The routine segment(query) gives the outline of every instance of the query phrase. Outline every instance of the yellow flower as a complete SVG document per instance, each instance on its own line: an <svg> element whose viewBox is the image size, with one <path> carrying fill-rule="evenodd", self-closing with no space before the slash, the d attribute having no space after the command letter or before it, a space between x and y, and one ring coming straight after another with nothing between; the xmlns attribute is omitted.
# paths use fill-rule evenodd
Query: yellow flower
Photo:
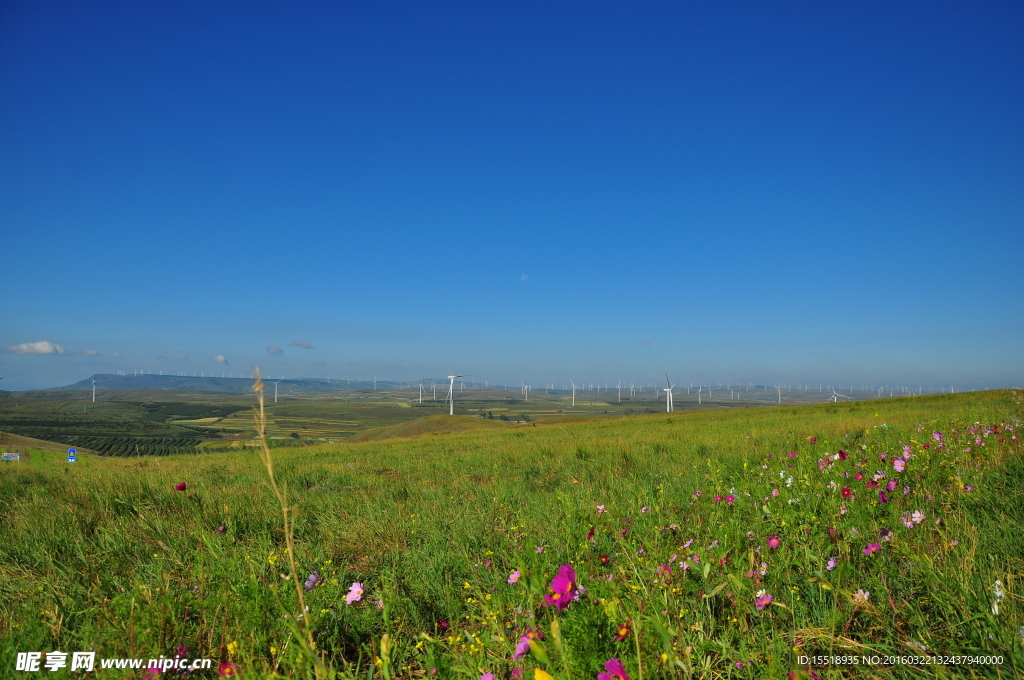
<svg viewBox="0 0 1024 680"><path fill-rule="evenodd" d="M239 643L236 641L231 641L227 646L227 650L230 655L235 655L239 648Z"/></svg>
<svg viewBox="0 0 1024 680"><path fill-rule="evenodd" d="M534 675L534 680L554 680L553 676L547 672L539 668L535 668Z"/></svg>

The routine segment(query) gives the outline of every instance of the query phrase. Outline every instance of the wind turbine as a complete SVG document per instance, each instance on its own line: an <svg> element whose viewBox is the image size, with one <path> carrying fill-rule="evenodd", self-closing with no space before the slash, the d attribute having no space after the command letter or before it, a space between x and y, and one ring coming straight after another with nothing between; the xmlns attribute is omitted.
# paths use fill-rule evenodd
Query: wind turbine
<svg viewBox="0 0 1024 680"><path fill-rule="evenodd" d="M699 386L698 393L698 405L702 404L702 393L703 389L702 384Z"/></svg>
<svg viewBox="0 0 1024 680"><path fill-rule="evenodd" d="M572 405L574 408L575 404L575 397L576 387L574 383L570 377L570 382L572 386Z"/></svg>
<svg viewBox="0 0 1024 680"><path fill-rule="evenodd" d="M445 360L445 364L449 372L448 378L450 379L450 387L448 395L450 406L450 415L454 415L454 379L462 377L470 377L472 376L455 375Z"/></svg>
<svg viewBox="0 0 1024 680"><path fill-rule="evenodd" d="M826 401L831 401L836 404L838 397L848 398L849 399L850 397L846 395L837 394L835 390L833 389L832 388L833 395Z"/></svg>
<svg viewBox="0 0 1024 680"><path fill-rule="evenodd" d="M666 409L668 413L674 410L674 407L672 390L674 386L670 381L666 372L666 382L667 386L666 391Z"/></svg>
<svg viewBox="0 0 1024 680"><path fill-rule="evenodd" d="M98 382L94 379L92 379L92 402L95 403L96 382Z"/></svg>
<svg viewBox="0 0 1024 680"><path fill-rule="evenodd" d="M419 384L419 403L422 404L423 402L423 387L422 380Z"/></svg>
<svg viewBox="0 0 1024 680"><path fill-rule="evenodd" d="M278 401L278 385L283 379L283 377L277 381L272 381L275 385L275 403L279 402Z"/></svg>

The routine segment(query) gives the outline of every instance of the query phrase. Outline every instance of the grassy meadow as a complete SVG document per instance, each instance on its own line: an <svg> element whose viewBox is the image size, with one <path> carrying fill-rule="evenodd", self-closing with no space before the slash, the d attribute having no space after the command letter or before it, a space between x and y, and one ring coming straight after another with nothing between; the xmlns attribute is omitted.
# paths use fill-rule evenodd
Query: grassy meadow
<svg viewBox="0 0 1024 680"><path fill-rule="evenodd" d="M609 678L1012 678L1024 675L1024 392L993 391L835 404L614 416L513 424L469 416L435 416L403 425L390 437L273 450L276 477L294 510L294 556L302 589L292 580L281 510L258 454L252 450L131 458L83 456L71 466L58 451L32 450L19 463L0 464L0 677L29 677L12 670L17 651L94 650L99 657L171 657L182 646L238 677L451 678ZM814 656L880 657L878 664L800 663ZM951 655L1000 657L1001 663L927 663ZM169 677L216 677L217 671L167 671ZM128 677L130 670L98 670L96 677Z"/></svg>

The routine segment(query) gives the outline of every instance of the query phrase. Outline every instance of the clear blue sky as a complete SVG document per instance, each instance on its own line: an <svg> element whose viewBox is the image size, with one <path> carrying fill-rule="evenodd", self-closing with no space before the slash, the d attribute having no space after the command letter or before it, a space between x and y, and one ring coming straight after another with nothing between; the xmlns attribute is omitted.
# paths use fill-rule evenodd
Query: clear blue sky
<svg viewBox="0 0 1024 680"><path fill-rule="evenodd" d="M67 384L94 373L132 370L242 373L256 363L273 375L411 379L445 374L443 356L458 370L496 382L647 381L669 372L678 380L990 386L1024 384L1024 4L1006 3L810 3L756 7L749 3L387 3L9 2L0 3L0 344L0 385L10 390Z"/></svg>

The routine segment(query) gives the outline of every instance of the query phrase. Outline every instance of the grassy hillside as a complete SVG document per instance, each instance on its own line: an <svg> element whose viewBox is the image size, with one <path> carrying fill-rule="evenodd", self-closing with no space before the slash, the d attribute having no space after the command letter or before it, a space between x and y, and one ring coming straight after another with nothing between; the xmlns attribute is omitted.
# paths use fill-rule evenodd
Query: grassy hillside
<svg viewBox="0 0 1024 680"><path fill-rule="evenodd" d="M1017 677L1024 673L1022 583L1024 569L1023 394L1004 391L842 404L607 417L519 426L467 416L393 427L399 438L275 450L277 475L297 512L296 557L303 580L316 573L305 599L319 654L342 676L471 678L544 668L556 678L594 678L610 658L620 658L631 678L726 678L809 677L801 655L998 655L1002 664L813 666L819 677ZM291 632L296 596L289 581L280 511L266 485L266 471L252 450L203 455L134 459L86 457L70 469L56 454L34 466L0 465L0 643L5 660L18 650L95 648L101 656L172 656L179 645L229 664L245 677L304 676L311 672ZM576 575L562 608L544 605L558 569L568 563ZM466 432L429 433L442 420ZM346 602L353 583L363 584L361 599ZM531 631L541 631L532 648L521 640Z"/></svg>

